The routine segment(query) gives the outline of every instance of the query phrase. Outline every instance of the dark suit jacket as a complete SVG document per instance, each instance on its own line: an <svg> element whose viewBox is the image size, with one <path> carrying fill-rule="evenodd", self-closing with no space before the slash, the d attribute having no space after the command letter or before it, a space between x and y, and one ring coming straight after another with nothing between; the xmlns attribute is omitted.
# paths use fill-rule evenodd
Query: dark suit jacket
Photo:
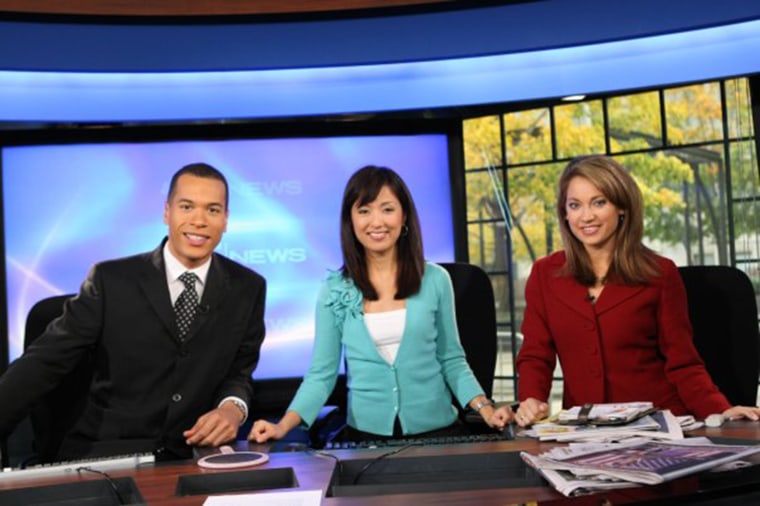
<svg viewBox="0 0 760 506"><path fill-rule="evenodd" d="M257 363L264 335L265 281L260 275L218 254L213 255L198 313L183 343L179 341L162 258L163 244L152 252L97 264L92 268L78 295L65 303L64 313L14 362L0 379L0 433L6 433L24 416L33 401L54 387L60 379L76 365L88 349L94 349L95 370L85 410L62 446L60 458L67 458L149 451L185 457L192 455L181 433L193 426L199 416L215 407L225 396L237 396L250 404L252 393L252 373Z"/></svg>
<svg viewBox="0 0 760 506"><path fill-rule="evenodd" d="M657 407L670 410L677 415L689 413L702 417L728 409L730 405L711 380L693 343L684 286L674 262L662 257L657 258L663 274L645 286L627 286L609 281L595 304L590 303L586 288L568 276L557 276L565 261L565 252L558 252L535 262L526 286L526 307L522 329L524 340L517 359L519 400L531 397L548 400L556 355L560 360L563 376L563 405L567 407L591 403L635 401L652 401Z"/></svg>

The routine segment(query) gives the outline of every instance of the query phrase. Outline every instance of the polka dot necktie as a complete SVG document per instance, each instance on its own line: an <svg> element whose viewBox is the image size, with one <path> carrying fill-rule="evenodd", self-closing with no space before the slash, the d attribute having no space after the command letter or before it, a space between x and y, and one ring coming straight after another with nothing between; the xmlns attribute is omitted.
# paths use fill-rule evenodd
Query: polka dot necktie
<svg viewBox="0 0 760 506"><path fill-rule="evenodd" d="M185 289L181 293L175 303L174 307L179 333L180 339L183 339L187 333L196 313L198 305L198 295L195 289L195 283L198 278L194 273L189 272L185 272L177 278L185 285Z"/></svg>

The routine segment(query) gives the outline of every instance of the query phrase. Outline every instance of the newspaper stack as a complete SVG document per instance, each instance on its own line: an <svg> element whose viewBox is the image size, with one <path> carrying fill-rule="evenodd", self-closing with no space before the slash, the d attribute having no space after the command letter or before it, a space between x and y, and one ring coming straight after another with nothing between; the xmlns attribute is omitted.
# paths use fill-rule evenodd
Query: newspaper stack
<svg viewBox="0 0 760 506"><path fill-rule="evenodd" d="M596 425L591 423L583 425L549 422L541 422L536 424L531 428L520 433L521 436L534 437L542 441L556 441L560 442L581 441L588 441L605 442L620 441L636 437L643 437L652 439L679 440L684 439L682 423L690 420L682 420L676 417L668 410L661 410L652 412L627 423L612 425Z"/></svg>
<svg viewBox="0 0 760 506"><path fill-rule="evenodd" d="M577 443L564 447L558 447L536 456L522 451L521 456L525 462L543 475L556 490L568 497L597 491L629 487L642 484L653 485L691 474L725 465L732 462L737 463L746 457L760 451L760 447L750 446L712 444L707 438L694 438L694 440L672 441L641 440L626 444L622 443L602 444Z"/></svg>

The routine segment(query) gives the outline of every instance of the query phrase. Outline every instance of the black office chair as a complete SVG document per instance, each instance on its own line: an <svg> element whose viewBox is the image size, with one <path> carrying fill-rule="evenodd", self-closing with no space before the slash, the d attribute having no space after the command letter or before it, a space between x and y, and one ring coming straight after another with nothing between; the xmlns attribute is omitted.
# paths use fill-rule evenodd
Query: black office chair
<svg viewBox="0 0 760 506"><path fill-rule="evenodd" d="M714 382L733 405L755 406L757 402L758 376L760 369L760 334L758 330L758 312L755 293L751 281L743 271L729 266L690 266L678 268L687 292L690 319L693 327L694 342Z"/></svg>
<svg viewBox="0 0 760 506"><path fill-rule="evenodd" d="M457 262L455 263L440 263L448 272L452 280L458 331L469 365L488 398L492 397L498 345L494 293L490 278L480 267L467 263Z"/></svg>
<svg viewBox="0 0 760 506"><path fill-rule="evenodd" d="M92 353L83 359L72 372L68 374L58 386L34 404L29 415L34 439L32 445L37 463L54 462L61 443L65 435L72 427L83 411L93 372ZM44 332L50 322L62 314L64 302L73 295L69 294L50 297L39 301L29 311L26 323L24 345L25 350Z"/></svg>
<svg viewBox="0 0 760 506"><path fill-rule="evenodd" d="M452 281L457 325L460 338L469 365L488 398L492 396L497 353L497 336L495 306L493 287L487 274L478 266L466 263L439 263L449 274ZM320 448L338 434L340 425L335 419L340 419L345 424L345 398L347 394L345 384L338 384L330 398L334 400L343 398L340 402L342 409L334 409L324 417L317 420L310 429L311 446ZM478 414L473 412L466 406L457 406L462 419L473 433L483 433L491 431Z"/></svg>

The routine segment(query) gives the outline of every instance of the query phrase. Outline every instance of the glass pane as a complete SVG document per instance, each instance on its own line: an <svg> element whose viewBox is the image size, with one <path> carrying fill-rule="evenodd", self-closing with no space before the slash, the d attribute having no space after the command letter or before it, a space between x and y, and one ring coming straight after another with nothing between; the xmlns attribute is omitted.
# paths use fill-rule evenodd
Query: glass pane
<svg viewBox="0 0 760 506"><path fill-rule="evenodd" d="M498 115L478 118L463 121L463 137L465 164L465 170L479 169L491 166L503 166L500 128Z"/></svg>
<svg viewBox="0 0 760 506"><path fill-rule="evenodd" d="M730 142L731 177L732 189L732 197L735 199L740 199L760 196L760 173L758 169L754 143L753 141Z"/></svg>
<svg viewBox="0 0 760 506"><path fill-rule="evenodd" d="M684 246L686 223L686 202L684 196L693 181L692 167L673 153L662 151L649 154L639 154L615 157L617 161L627 167L638 184L644 198L644 240L647 245L659 253L672 259L681 266L687 263L686 250Z"/></svg>
<svg viewBox="0 0 760 506"><path fill-rule="evenodd" d="M611 98L608 102L608 113L610 144L612 153L617 152L639 150L663 146L659 92L648 92Z"/></svg>
<svg viewBox="0 0 760 506"><path fill-rule="evenodd" d="M746 262L737 264L737 267L742 270L747 274L751 281L755 290L757 306L760 308L760 262ZM756 255L755 258L759 258ZM760 397L760 392L758 394Z"/></svg>
<svg viewBox="0 0 760 506"><path fill-rule="evenodd" d="M494 292L496 315L496 321L501 324L510 322L509 301L509 288L507 274L492 274L490 277Z"/></svg>
<svg viewBox="0 0 760 506"><path fill-rule="evenodd" d="M760 198L756 199L735 203L733 207L733 214L735 238L734 244L737 261L760 261ZM749 275L751 271L747 271Z"/></svg>
<svg viewBox="0 0 760 506"><path fill-rule="evenodd" d="M505 231L504 223L500 221L495 222L482 222L470 223L468 226L468 245L469 259L470 263L478 265L488 272L495 271L504 271L506 254Z"/></svg>
<svg viewBox="0 0 760 506"><path fill-rule="evenodd" d="M605 135L602 105L600 100L593 101L574 103L555 107L555 120L557 151L558 158L566 158L594 153L605 153Z"/></svg>
<svg viewBox="0 0 760 506"><path fill-rule="evenodd" d="M550 113L548 108L537 109L504 114L507 161L509 165L548 160L552 158Z"/></svg>
<svg viewBox="0 0 760 506"><path fill-rule="evenodd" d="M513 243L513 261L519 263L525 262L529 265L538 258L562 247L556 225L556 194L559 175L565 164L548 164L513 168L509 170L509 202L513 219L512 239Z"/></svg>
<svg viewBox="0 0 760 506"><path fill-rule="evenodd" d="M640 154L617 158L620 162L629 168L639 184L645 200L645 242L657 252L672 259L679 265L696 265L728 264L727 231L727 208L724 165L720 146L660 152L653 156Z"/></svg>
<svg viewBox="0 0 760 506"><path fill-rule="evenodd" d="M666 117L668 144L673 145L687 144L712 141L722 139L722 116L720 90L718 82L707 83L665 90L664 94L665 98Z"/></svg>
<svg viewBox="0 0 760 506"><path fill-rule="evenodd" d="M728 130L730 138L736 138L753 136L754 132L750 97L748 79L743 78L726 81L725 87Z"/></svg>
<svg viewBox="0 0 760 506"><path fill-rule="evenodd" d="M482 220L497 219L503 219L501 208L498 196L502 194L503 190L503 180L501 176L487 171L482 170L477 172L471 171L466 173L465 177L467 209L467 222Z"/></svg>
<svg viewBox="0 0 760 506"><path fill-rule="evenodd" d="M534 261L539 258L562 247L556 220L556 190L560 171L564 168L564 164L547 164L513 168L509 170L509 199L513 217L513 226L511 231L512 245L512 264L515 295L516 326L518 330L524 310L524 286Z"/></svg>
<svg viewBox="0 0 760 506"><path fill-rule="evenodd" d="M514 386L516 381L512 378L502 377L504 378L495 378L494 382L493 397L496 402L514 402L517 398ZM497 371L499 371L500 363L501 363L500 358L497 358ZM507 377L507 374L502 375Z"/></svg>

